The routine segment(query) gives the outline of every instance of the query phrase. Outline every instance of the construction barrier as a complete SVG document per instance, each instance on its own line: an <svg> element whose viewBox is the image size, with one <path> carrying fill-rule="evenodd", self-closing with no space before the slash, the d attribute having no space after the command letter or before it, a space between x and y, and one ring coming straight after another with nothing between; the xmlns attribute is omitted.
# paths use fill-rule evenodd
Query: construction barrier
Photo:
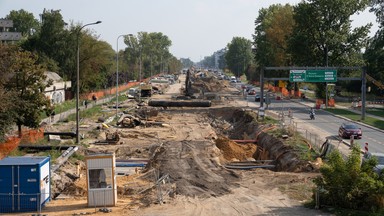
<svg viewBox="0 0 384 216"><path fill-rule="evenodd" d="M97 91L86 93L81 95L81 99L86 100L94 100L94 98L98 99L103 98L109 95L115 95L116 93L116 89L117 88L113 87L112 88L100 90L101 91ZM119 85L118 91L121 92L133 87L139 85L139 82L131 82L124 85Z"/></svg>
<svg viewBox="0 0 384 216"><path fill-rule="evenodd" d="M20 138L16 137L9 137L6 141L6 142L0 144L0 159L4 158L6 156L18 146L20 142Z"/></svg>
<svg viewBox="0 0 384 216"><path fill-rule="evenodd" d="M331 107L335 107L335 100L332 98L328 100L328 106Z"/></svg>
<svg viewBox="0 0 384 216"><path fill-rule="evenodd" d="M18 147L20 143L35 143L40 140L44 138L44 130L41 128L37 129L22 130L22 137L12 136L7 138L7 139L4 143L0 143L0 159L1 159L6 156L16 148Z"/></svg>

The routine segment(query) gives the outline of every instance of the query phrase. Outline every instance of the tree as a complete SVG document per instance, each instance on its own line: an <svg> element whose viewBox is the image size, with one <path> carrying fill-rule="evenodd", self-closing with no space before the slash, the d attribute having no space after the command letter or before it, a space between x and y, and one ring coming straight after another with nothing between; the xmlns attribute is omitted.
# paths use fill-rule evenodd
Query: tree
<svg viewBox="0 0 384 216"><path fill-rule="evenodd" d="M11 101L15 106L15 111L17 115L14 121L18 127L19 135L20 137L22 135L20 127L25 126L33 128L37 128L40 123L40 114L45 108L50 106L50 101L44 94L44 90L52 84L52 80L47 81L44 72L45 70L38 64L36 64L37 60L37 56L27 51L23 51L18 48L14 48L9 52L11 65L8 66L9 80L4 84L4 88L8 91L16 93L15 94Z"/></svg>
<svg viewBox="0 0 384 216"><path fill-rule="evenodd" d="M351 22L350 17L355 14L365 9L369 0L336 0L332 1L322 0L308 0L300 3L294 7L294 16L295 24L289 44L289 48L294 64L298 66L350 66L363 65L361 50L365 45L367 41L371 23L361 27L357 27L351 30ZM324 83L317 83L317 97L325 98L325 87ZM351 71L339 71L337 75L344 76L351 76Z"/></svg>
<svg viewBox="0 0 384 216"><path fill-rule="evenodd" d="M227 45L227 51L225 57L225 59L229 69L237 76L240 77L244 72L250 62L251 62L253 58L252 49L252 42L249 40L245 38L239 37L234 37L231 42Z"/></svg>
<svg viewBox="0 0 384 216"><path fill-rule="evenodd" d="M114 65L115 53L111 46L106 42L102 41L98 41L96 35L92 35L88 31L84 31L80 37L80 54L79 58L80 68L80 86L81 92L87 92L104 88L107 82L110 86L114 86L116 82L116 71Z"/></svg>
<svg viewBox="0 0 384 216"><path fill-rule="evenodd" d="M189 68L193 66L194 64L194 62L188 58L181 58L180 60L183 66L183 68Z"/></svg>
<svg viewBox="0 0 384 216"><path fill-rule="evenodd" d="M159 32L154 32L150 33L144 32L139 32L137 37L125 37L124 41L127 46L125 52L126 56L124 60L129 65L135 65L130 67L135 71L136 77L138 77L138 73L140 66L140 61L142 68L142 77L148 77L152 74L152 70L160 71L160 73L163 69L166 61L173 56L169 53L169 48L172 43L167 36Z"/></svg>
<svg viewBox="0 0 384 216"><path fill-rule="evenodd" d="M14 119L17 116L15 111L17 107L13 100L16 96L16 91L10 91L5 89L5 84L9 82L11 71L11 67L13 63L11 54L14 48L4 44L0 44L0 99L1 103L0 110L0 141L4 140L6 135L11 129L14 124Z"/></svg>
<svg viewBox="0 0 384 216"><path fill-rule="evenodd" d="M370 75L377 80L384 80L384 66L382 63L384 60L384 4L381 2L383 1L375 0L372 3L370 11L375 13L377 19L376 19L379 24L379 30L376 32L374 37L370 39L368 46L364 55L364 59L366 60L367 66L367 70ZM383 92L378 89L374 87L372 90L374 92L381 95Z"/></svg>
<svg viewBox="0 0 384 216"><path fill-rule="evenodd" d="M182 69L182 65L181 61L176 58L176 57L173 56L169 59L168 64L168 71L173 74L175 74Z"/></svg>
<svg viewBox="0 0 384 216"><path fill-rule="evenodd" d="M255 55L256 63L260 66L287 66L291 65L291 56L287 49L288 49L288 40L292 32L294 24L293 15L293 7L288 4L284 6L279 4L275 4L266 9L264 8L259 11L259 15L255 22L255 34L253 35L254 41L253 43L256 49Z"/></svg>
<svg viewBox="0 0 384 216"><path fill-rule="evenodd" d="M63 20L60 10L44 10L41 15L42 19L41 27L33 36L28 38L28 40L21 46L25 49L33 52L37 52L39 57L38 62L43 65L50 71L58 72L65 79L64 73L60 73L60 66L63 66L61 60L68 58L67 50L72 51L71 54L73 54L73 48L72 44L68 44L66 39L68 35L68 32L64 30L64 26L66 26L66 24Z"/></svg>
<svg viewBox="0 0 384 216"><path fill-rule="evenodd" d="M383 0L371 0L371 4L370 5L371 7L370 12L374 12L376 16L376 20L379 24L379 29L380 27L381 31L384 26L384 5L382 1Z"/></svg>
<svg viewBox="0 0 384 216"><path fill-rule="evenodd" d="M84 29L79 32L82 25L81 23L76 24L72 23L68 25L64 22L59 10L44 10L42 17L42 26L39 32L29 39L24 45L28 50L34 51L39 54L39 63L45 66L48 70L57 72L64 80L71 80L72 84L72 92L76 91L77 67L77 42L79 42L80 53L79 57L80 79L80 92L85 92L99 89L114 85L115 79L108 81L110 78L114 77L115 71L112 67L114 64L114 58L115 54L111 46L105 42L99 41L97 36L90 30Z"/></svg>
<svg viewBox="0 0 384 216"><path fill-rule="evenodd" d="M345 161L340 152L336 150L330 153L327 163L321 167L320 171L322 175L315 180L316 185L320 188L319 193L322 204L327 205L338 207L367 210L374 210L383 209L384 205L382 201L384 198L384 181L383 174L380 178L373 170L373 167L377 165L377 159L371 159L361 166L360 147L354 146L351 153Z"/></svg>
<svg viewBox="0 0 384 216"><path fill-rule="evenodd" d="M218 62L219 66L219 68L224 70L227 66L226 59L225 60L226 51L226 49L224 53L224 54L219 56Z"/></svg>
<svg viewBox="0 0 384 216"><path fill-rule="evenodd" d="M6 19L13 20L13 26L10 30L13 32L21 32L22 36L25 38L27 38L35 33L39 28L39 23L37 19L33 16L33 14L26 11L22 9L21 9L17 11L13 10L5 17Z"/></svg>
<svg viewBox="0 0 384 216"><path fill-rule="evenodd" d="M212 56L205 56L201 63L199 63L203 65L203 67L208 68L214 68L215 66L215 59L214 55L210 55Z"/></svg>

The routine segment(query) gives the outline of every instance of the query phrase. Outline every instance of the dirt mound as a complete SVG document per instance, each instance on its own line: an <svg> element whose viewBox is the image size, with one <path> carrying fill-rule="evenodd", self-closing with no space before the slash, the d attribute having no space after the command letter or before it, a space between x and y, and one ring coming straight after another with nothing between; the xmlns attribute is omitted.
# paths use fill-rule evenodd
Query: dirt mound
<svg viewBox="0 0 384 216"><path fill-rule="evenodd" d="M72 184L66 187L65 191L62 193L76 197L86 197L87 195L87 187L86 178L84 177L82 178L80 178Z"/></svg>
<svg viewBox="0 0 384 216"><path fill-rule="evenodd" d="M251 143L245 144L239 144L235 143L235 142L223 137L220 138L216 140L216 145L222 152L225 160L230 161L244 161L250 159L248 158L253 158L253 156L256 150L257 150L257 146L256 145Z"/></svg>
<svg viewBox="0 0 384 216"><path fill-rule="evenodd" d="M228 82L224 82L213 77L205 77L207 78L203 78L197 79L195 80L192 86L193 91L195 92L199 92L200 90L204 90L204 92L220 92L224 90L227 86Z"/></svg>
<svg viewBox="0 0 384 216"><path fill-rule="evenodd" d="M240 178L233 172L224 169L219 165L217 157L213 153L212 149L216 148L212 142L206 141L184 141L180 142L176 141L172 141L164 143L160 150L156 150L157 154L152 162L151 166L156 167L159 171L161 176L169 174L171 181L176 184L176 194L179 194L192 197L205 197L218 196L230 193L232 188L238 186L237 182Z"/></svg>

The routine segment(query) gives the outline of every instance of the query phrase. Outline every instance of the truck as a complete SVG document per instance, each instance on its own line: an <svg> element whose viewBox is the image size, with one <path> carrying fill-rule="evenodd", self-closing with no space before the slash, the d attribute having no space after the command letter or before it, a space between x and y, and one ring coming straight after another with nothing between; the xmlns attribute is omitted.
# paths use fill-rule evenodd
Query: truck
<svg viewBox="0 0 384 216"><path fill-rule="evenodd" d="M141 83L140 86L140 96L143 97L151 97L152 95L152 86L151 84Z"/></svg>

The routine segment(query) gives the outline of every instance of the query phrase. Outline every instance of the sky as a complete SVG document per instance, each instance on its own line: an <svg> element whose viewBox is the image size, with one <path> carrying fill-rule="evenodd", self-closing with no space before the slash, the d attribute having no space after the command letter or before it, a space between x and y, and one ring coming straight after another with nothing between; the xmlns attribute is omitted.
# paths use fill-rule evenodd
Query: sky
<svg viewBox="0 0 384 216"><path fill-rule="evenodd" d="M88 26L102 40L107 42L115 49L124 49L123 39L118 40L118 35L131 34L137 34L137 32L161 32L169 37L172 42L170 51L176 58L189 58L193 61L197 62L219 50L226 47L233 37L242 37L252 40L252 35L255 27L254 22L258 15L258 11L262 8L267 8L273 4L288 4L295 5L302 0L271 0L267 1L257 0L0 0L0 18L4 18L10 11L23 9L34 14L37 20L44 9L60 10L65 22L87 24L102 20L101 24ZM353 18L353 28L370 22L375 24L370 33L371 37L378 30L374 15L367 11Z"/></svg>

